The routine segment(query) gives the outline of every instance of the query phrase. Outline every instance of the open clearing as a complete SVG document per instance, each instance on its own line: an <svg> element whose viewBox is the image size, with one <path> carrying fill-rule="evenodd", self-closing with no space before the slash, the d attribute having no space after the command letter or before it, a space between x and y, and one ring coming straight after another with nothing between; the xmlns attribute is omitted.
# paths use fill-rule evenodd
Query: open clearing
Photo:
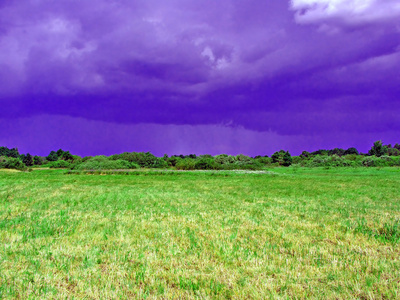
<svg viewBox="0 0 400 300"><path fill-rule="evenodd" d="M312 169L277 168L272 173L220 172L152 172L140 171L127 175L103 175L66 174L64 170L36 170L29 173L0 171L0 298L80 298L97 299L128 298L181 298L251 299L270 298L400 298L400 168Z"/></svg>

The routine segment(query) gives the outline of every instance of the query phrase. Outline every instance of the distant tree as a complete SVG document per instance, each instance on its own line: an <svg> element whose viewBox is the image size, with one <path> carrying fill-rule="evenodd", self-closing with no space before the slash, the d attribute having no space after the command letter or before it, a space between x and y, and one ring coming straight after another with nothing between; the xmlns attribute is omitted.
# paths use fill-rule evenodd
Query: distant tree
<svg viewBox="0 0 400 300"><path fill-rule="evenodd" d="M399 156L400 154L400 150L399 150L396 148L387 148L385 152L387 154L385 155L394 156Z"/></svg>
<svg viewBox="0 0 400 300"><path fill-rule="evenodd" d="M31 154L27 153L23 158L22 161L25 165L29 167L30 166L32 166L34 162L33 163L33 158Z"/></svg>
<svg viewBox="0 0 400 300"><path fill-rule="evenodd" d="M276 152L271 156L273 164L274 163L278 163L279 165L283 165L283 162L284 164L283 158L286 152L283 150L279 150L281 151Z"/></svg>
<svg viewBox="0 0 400 300"><path fill-rule="evenodd" d="M58 149L56 153L58 158L61 158L63 156L64 152L62 149Z"/></svg>
<svg viewBox="0 0 400 300"><path fill-rule="evenodd" d="M153 163L152 168L167 168L169 166L167 162L167 161L163 160L165 159L160 157L157 157Z"/></svg>
<svg viewBox="0 0 400 300"><path fill-rule="evenodd" d="M351 147L347 149L344 153L344 155L351 155L353 154L358 155L359 153L357 149L353 147Z"/></svg>
<svg viewBox="0 0 400 300"><path fill-rule="evenodd" d="M51 151L47 157L46 158L47 161L56 161L58 160L58 156L56 152L55 151Z"/></svg>
<svg viewBox="0 0 400 300"><path fill-rule="evenodd" d="M181 170L194 170L195 168L195 161L194 159L186 158L182 159L180 158L175 167L176 169Z"/></svg>
<svg viewBox="0 0 400 300"><path fill-rule="evenodd" d="M302 158L309 158L311 155L312 154L306 151L303 151L300 156Z"/></svg>
<svg viewBox="0 0 400 300"><path fill-rule="evenodd" d="M370 156L374 155L378 157L379 157L385 154L385 149L383 145L381 140L375 141L372 147L369 151L368 153Z"/></svg>
<svg viewBox="0 0 400 300"><path fill-rule="evenodd" d="M248 156L241 154L240 154L236 156L236 160L238 161L245 162L251 161L251 158Z"/></svg>
<svg viewBox="0 0 400 300"><path fill-rule="evenodd" d="M214 159L216 163L221 165L225 165L234 164L232 163L236 162L236 157L234 156L229 155L225 154L221 154L216 156L215 155Z"/></svg>
<svg viewBox="0 0 400 300"><path fill-rule="evenodd" d="M394 148L400 150L400 146L397 142L394 146Z"/></svg>
<svg viewBox="0 0 400 300"><path fill-rule="evenodd" d="M33 164L36 165L42 165L43 161L42 157L35 155L33 158Z"/></svg>
<svg viewBox="0 0 400 300"><path fill-rule="evenodd" d="M20 158L16 158L9 156L10 157L4 156L0 156L0 168L4 168L21 170L26 170L26 165L22 162Z"/></svg>
<svg viewBox="0 0 400 300"><path fill-rule="evenodd" d="M318 150L310 153L314 156L319 155L329 155L329 150L321 149Z"/></svg>
<svg viewBox="0 0 400 300"><path fill-rule="evenodd" d="M257 158L253 159L257 162L261 164L266 165L270 164L272 161L272 159L270 157L266 156L257 156Z"/></svg>
<svg viewBox="0 0 400 300"><path fill-rule="evenodd" d="M283 163L282 165L287 167L291 165L292 163L292 158L289 152L290 151L286 151L283 156Z"/></svg>
<svg viewBox="0 0 400 300"><path fill-rule="evenodd" d="M4 156L8 157L19 158L20 156L19 152L17 148L14 148L10 149L6 147L0 147L0 156Z"/></svg>
<svg viewBox="0 0 400 300"><path fill-rule="evenodd" d="M218 168L218 164L214 161L214 158L210 157L201 157L200 159L195 162L195 169L208 170L216 169Z"/></svg>
<svg viewBox="0 0 400 300"><path fill-rule="evenodd" d="M73 155L68 151L63 151L61 154L61 156L58 156L58 160L59 159L66 161L73 161L74 159ZM58 151L57 152L58 154Z"/></svg>
<svg viewBox="0 0 400 300"><path fill-rule="evenodd" d="M145 152L124 152L124 153L110 156L110 159L115 160L120 159L137 164L141 167L150 168L154 167L154 165L159 163L158 158L149 152L143 153Z"/></svg>
<svg viewBox="0 0 400 300"><path fill-rule="evenodd" d="M176 166L176 165L181 158L176 156L171 156L173 157L169 157L167 160L168 165L173 167Z"/></svg>
<svg viewBox="0 0 400 300"><path fill-rule="evenodd" d="M335 148L329 151L329 155L334 155L343 156L345 152L345 150L341 148Z"/></svg>

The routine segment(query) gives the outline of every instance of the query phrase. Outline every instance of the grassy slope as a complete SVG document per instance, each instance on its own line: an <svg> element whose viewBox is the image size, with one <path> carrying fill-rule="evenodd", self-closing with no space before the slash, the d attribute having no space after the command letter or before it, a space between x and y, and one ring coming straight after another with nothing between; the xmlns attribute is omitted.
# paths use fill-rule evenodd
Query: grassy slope
<svg viewBox="0 0 400 300"><path fill-rule="evenodd" d="M139 175L63 175L63 171L36 170L30 173L0 172L0 298L66 298L158 298L266 298L306 297L325 298L400 298L400 260L400 225L395 221L400 219L400 169L288 169L275 169L277 175L242 174L203 172Z"/></svg>

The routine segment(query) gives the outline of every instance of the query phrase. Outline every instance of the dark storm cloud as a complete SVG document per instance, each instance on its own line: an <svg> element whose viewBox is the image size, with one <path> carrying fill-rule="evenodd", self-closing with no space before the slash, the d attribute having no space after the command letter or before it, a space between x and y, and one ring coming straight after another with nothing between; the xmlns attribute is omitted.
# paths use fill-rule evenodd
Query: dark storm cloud
<svg viewBox="0 0 400 300"><path fill-rule="evenodd" d="M257 131L271 131L286 135L300 135L348 132L381 132L400 129L396 116L400 109L399 101L400 89L400 9L398 1L358 0L317 0L269 1L253 0L191 1L183 0L161 1L157 0L127 1L28 0L24 1L3 1L0 8L0 103L5 109L0 110L0 118L17 118L41 115L65 115L93 120L127 124L147 123L185 125L221 125L238 126Z"/></svg>

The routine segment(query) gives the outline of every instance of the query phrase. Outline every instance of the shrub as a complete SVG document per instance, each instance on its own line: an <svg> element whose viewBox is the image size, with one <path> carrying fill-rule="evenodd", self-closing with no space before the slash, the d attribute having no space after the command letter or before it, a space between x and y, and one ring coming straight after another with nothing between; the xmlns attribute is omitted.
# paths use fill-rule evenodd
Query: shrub
<svg viewBox="0 0 400 300"><path fill-rule="evenodd" d="M36 155L36 156L33 157L33 161L34 165L42 165L44 161L44 158L41 157Z"/></svg>
<svg viewBox="0 0 400 300"><path fill-rule="evenodd" d="M1 156L0 159L0 168L14 169L22 171L26 170L27 168L23 162L19 159L18 158Z"/></svg>
<svg viewBox="0 0 400 300"><path fill-rule="evenodd" d="M399 161L399 157L384 155L380 157L380 160L383 161L386 166L394 166L398 165Z"/></svg>
<svg viewBox="0 0 400 300"><path fill-rule="evenodd" d="M344 158L344 159L348 161L356 161L358 160L360 156L356 154L348 154L342 157Z"/></svg>
<svg viewBox="0 0 400 300"><path fill-rule="evenodd" d="M27 153L26 155L22 155L22 161L25 165L29 167L32 166L33 166L34 163L33 158L31 154Z"/></svg>
<svg viewBox="0 0 400 300"><path fill-rule="evenodd" d="M47 161L57 161L58 159L58 157L57 152L53 151L52 150L46 158Z"/></svg>
<svg viewBox="0 0 400 300"><path fill-rule="evenodd" d="M299 164L300 164L303 159L299 156L292 156L292 165Z"/></svg>
<svg viewBox="0 0 400 300"><path fill-rule="evenodd" d="M100 170L123 169L135 169L140 167L136 164L125 160L119 159L115 160L111 160L108 158L104 156L96 156L74 166L74 169L83 170Z"/></svg>
<svg viewBox="0 0 400 300"><path fill-rule="evenodd" d="M263 157L259 157L255 158L255 161L259 163L264 165L268 165L272 163L272 158L265 156Z"/></svg>
<svg viewBox="0 0 400 300"><path fill-rule="evenodd" d="M177 163L181 160L181 158L177 156L173 156L168 158L167 157L167 161L166 159L168 165L174 167L175 167Z"/></svg>
<svg viewBox="0 0 400 300"><path fill-rule="evenodd" d="M245 162L249 162L253 159L251 157L243 155L244 154L240 154L236 156L236 161Z"/></svg>
<svg viewBox="0 0 400 300"><path fill-rule="evenodd" d="M161 158L156 158L156 159L151 167L154 168L167 168L169 166L165 159Z"/></svg>
<svg viewBox="0 0 400 300"><path fill-rule="evenodd" d="M158 160L160 159L155 156L149 152L143 153L145 152L123 152L125 153L114 155L113 155L109 158L112 160L116 160L121 159L139 165L140 167L149 168L154 168L154 166L160 164Z"/></svg>
<svg viewBox="0 0 400 300"><path fill-rule="evenodd" d="M178 170L194 170L195 168L195 160L190 158L184 158L186 159L182 159L178 162L177 163L175 167Z"/></svg>
<svg viewBox="0 0 400 300"><path fill-rule="evenodd" d="M251 170L258 170L263 168L265 166L254 159L252 159L248 161L238 161L233 164L228 165L225 167L224 165L224 169L232 169Z"/></svg>
<svg viewBox="0 0 400 300"><path fill-rule="evenodd" d="M69 168L71 167L71 163L67 161L61 160L57 160L59 161L55 161L49 162L49 163L44 166L46 166L50 168Z"/></svg>
<svg viewBox="0 0 400 300"><path fill-rule="evenodd" d="M225 154L221 154L214 157L214 159L215 163L223 165L231 164L235 162L236 161L236 157L229 155Z"/></svg>
<svg viewBox="0 0 400 300"><path fill-rule="evenodd" d="M218 164L215 162L213 158L205 157L203 157L201 158L195 162L195 169L206 170L213 170L220 169Z"/></svg>
<svg viewBox="0 0 400 300"><path fill-rule="evenodd" d="M3 156L8 157L12 157L16 158L20 157L20 156L19 152L17 148L14 148L10 149L6 147L0 147L0 157Z"/></svg>
<svg viewBox="0 0 400 300"><path fill-rule="evenodd" d="M391 162L386 159L391 157L386 156L380 157L372 156L368 156L370 157L366 157L362 160L362 164L367 167L380 167L389 166Z"/></svg>
<svg viewBox="0 0 400 300"><path fill-rule="evenodd" d="M326 164L328 157L329 156L316 155L312 160L308 161L307 166L312 167L318 167L326 165Z"/></svg>

